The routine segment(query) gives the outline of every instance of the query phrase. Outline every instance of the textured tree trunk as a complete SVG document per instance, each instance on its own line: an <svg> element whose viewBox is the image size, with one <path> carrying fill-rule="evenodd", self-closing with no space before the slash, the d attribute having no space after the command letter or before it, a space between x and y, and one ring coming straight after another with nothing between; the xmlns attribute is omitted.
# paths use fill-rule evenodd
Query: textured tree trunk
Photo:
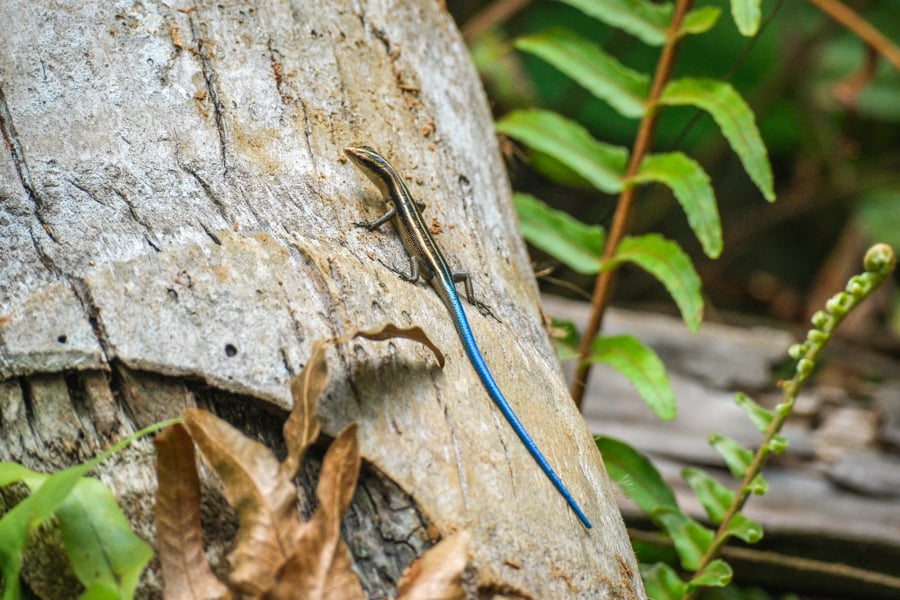
<svg viewBox="0 0 900 600"><path fill-rule="evenodd" d="M437 2L119 2L57 3L46 1L0 3L0 121L7 151L0 170L0 457L46 471L84 460L133 430L200 404L277 446L291 378L305 365L313 341L383 324L420 325L448 356L442 371L427 351L411 342L355 342L330 351L330 384L318 413L329 436L356 420L366 468L344 526L356 567L372 597L392 596L399 573L439 535L467 528L472 534L470 597L627 598L643 596L638 571L597 450L570 399L542 321L537 292L516 223L487 105L464 45L445 9ZM385 211L375 188L340 155L347 143L369 143L391 159L421 201L454 270L467 270L492 316L466 306L482 351L511 403L596 526L585 531L484 393L438 297L424 285L406 283L383 265L407 270L409 260L392 229L369 234L352 223L373 219ZM138 533L152 542L153 453L146 440L105 465L99 474L115 490ZM208 506L204 514L213 559L220 562L235 524L227 509ZM60 572L31 571L31 587L51 597ZM160 584L151 571L142 587L152 593Z"/></svg>

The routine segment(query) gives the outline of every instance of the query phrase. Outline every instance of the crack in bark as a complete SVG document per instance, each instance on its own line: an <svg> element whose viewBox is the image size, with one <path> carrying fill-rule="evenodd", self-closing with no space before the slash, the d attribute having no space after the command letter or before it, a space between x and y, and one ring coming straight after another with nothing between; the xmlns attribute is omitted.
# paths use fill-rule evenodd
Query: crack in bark
<svg viewBox="0 0 900 600"><path fill-rule="evenodd" d="M35 409L33 392L28 377L19 377L18 381L21 391L22 403L25 413L25 421L34 439L43 442L40 433L40 428L35 427Z"/></svg>
<svg viewBox="0 0 900 600"><path fill-rule="evenodd" d="M306 104L302 99L297 98L302 110L304 118L304 132L306 145L312 164L314 173L318 173L318 167L316 161L316 153L313 151L311 138L312 132L312 127L311 122Z"/></svg>
<svg viewBox="0 0 900 600"><path fill-rule="evenodd" d="M58 243L49 224L45 220L43 213L45 207L42 197L37 191L30 173L23 148L12 119L2 86L0 86L0 129L11 155L13 164L22 185L35 208L33 214L52 241Z"/></svg>
<svg viewBox="0 0 900 600"><path fill-rule="evenodd" d="M197 221L206 234L216 245L221 246L222 244L221 240L213 233L203 221Z"/></svg>
<svg viewBox="0 0 900 600"><path fill-rule="evenodd" d="M200 57L201 67L207 91L212 104L220 146L221 160L224 172L228 173L227 154L228 141L225 123L225 111L220 98L220 92L218 86L218 77L213 66L211 57L203 38L198 30L200 27L195 19L195 11L190 11L189 16L192 37L196 50L196 54Z"/></svg>
<svg viewBox="0 0 900 600"><path fill-rule="evenodd" d="M158 242L153 239L155 235L151 225L146 222L138 213L134 203L130 201L127 195L115 188L113 192L126 206L133 221L140 225L144 231L144 237L150 247L157 252L162 252L161 248Z"/></svg>
<svg viewBox="0 0 900 600"><path fill-rule="evenodd" d="M111 364L111 346L101 318L102 309L96 304L89 286L81 277L71 277L68 282L76 298L81 305L83 311L86 316L102 352L104 361L107 365Z"/></svg>
<svg viewBox="0 0 900 600"><path fill-rule="evenodd" d="M183 171L191 175L200 186L204 192L206 196L218 210L219 214L226 223L229 221L225 204L221 201L209 184L195 169L179 162L179 165Z"/></svg>

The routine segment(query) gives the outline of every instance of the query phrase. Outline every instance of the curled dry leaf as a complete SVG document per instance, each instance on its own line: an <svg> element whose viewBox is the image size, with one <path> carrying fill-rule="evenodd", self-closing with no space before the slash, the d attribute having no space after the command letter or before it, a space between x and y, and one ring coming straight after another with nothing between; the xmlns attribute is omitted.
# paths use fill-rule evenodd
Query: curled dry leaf
<svg viewBox="0 0 900 600"><path fill-rule="evenodd" d="M445 363L444 355L430 339L420 327L416 326L408 328L401 328L389 322L381 328L363 331L359 331L352 335L350 339L360 337L376 341L382 341L399 337L409 339L426 345L433 353L438 362L440 367L443 368Z"/></svg>
<svg viewBox="0 0 900 600"><path fill-rule="evenodd" d="M329 341L318 341L313 346L312 354L309 361L300 374L292 380L290 388L294 405L282 431L287 448L287 456L281 466L283 476L290 480L295 476L307 449L315 441L320 431L320 425L316 413L318 401L327 384L328 372L324 353Z"/></svg>
<svg viewBox="0 0 900 600"><path fill-rule="evenodd" d="M267 597L272 600L286 600L290 598L301 598L311 600L366 600L357 575L352 571L349 551L340 536L340 519L348 507L357 483L360 465L360 457L355 424L351 424L334 440L324 458L317 490L319 506L310 520L302 526L296 541L293 554L278 573L277 582Z"/></svg>
<svg viewBox="0 0 900 600"><path fill-rule="evenodd" d="M213 574L204 554L203 547L200 513L200 489L193 444L187 431L180 423L165 429L156 436L158 490L154 509L156 524L158 552L164 583L164 596L166 600L221 599L230 597L228 590Z"/></svg>
<svg viewBox="0 0 900 600"><path fill-rule="evenodd" d="M261 595L271 588L276 574L288 557L300 526L296 508L296 490L291 480L282 476L279 462L268 448L244 435L224 421L209 413L198 409L187 409L184 414L185 424L207 461L222 480L227 500L236 510L240 523L234 550L229 556L232 569L229 579L234 588L243 593Z"/></svg>
<svg viewBox="0 0 900 600"><path fill-rule="evenodd" d="M468 552L471 536L467 531L461 530L446 538L425 553L408 568L398 583L399 600L461 600L467 596L461 584L460 579L468 561Z"/></svg>

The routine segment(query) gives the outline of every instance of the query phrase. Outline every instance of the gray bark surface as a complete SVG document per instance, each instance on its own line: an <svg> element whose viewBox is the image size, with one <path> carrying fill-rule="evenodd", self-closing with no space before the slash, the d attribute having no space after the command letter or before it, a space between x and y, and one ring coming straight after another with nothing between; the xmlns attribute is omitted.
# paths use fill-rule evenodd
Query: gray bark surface
<svg viewBox="0 0 900 600"><path fill-rule="evenodd" d="M441 371L427 350L411 342L355 342L329 351L331 382L319 411L325 434L333 435L355 420L367 469L345 525L356 567L373 596L390 596L394 579L430 542L430 533L472 532L470 595L547 598L628 598L644 596L638 570L600 458L584 422L571 403L554 351L545 333L536 288L518 231L486 101L462 40L439 3L251 2L204 3L94 2L79 6L42 2L0 4L0 43L0 124L8 152L0 162L0 456L45 471L93 456L121 436L199 403L232 418L264 439L277 441L291 377L301 371L314 341L390 323L422 326L448 357ZM438 296L421 283L407 284L384 265L406 271L409 260L392 229L369 234L352 223L377 218L385 210L377 192L340 154L347 143L370 143L392 160L426 210L453 269L468 271L492 318L466 306L477 339L500 387L595 525L584 530L482 390ZM153 446L142 441L99 473L113 487L140 534L152 542ZM205 508L213 558L221 559L234 524L225 510Z"/></svg>

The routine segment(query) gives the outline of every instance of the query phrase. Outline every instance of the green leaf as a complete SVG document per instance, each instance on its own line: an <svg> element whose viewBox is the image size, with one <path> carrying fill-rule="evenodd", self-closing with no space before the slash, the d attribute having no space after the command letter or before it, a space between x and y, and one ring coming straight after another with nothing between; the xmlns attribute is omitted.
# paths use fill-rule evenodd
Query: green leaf
<svg viewBox="0 0 900 600"><path fill-rule="evenodd" d="M682 600L687 592L687 586L679 577L676 571L664 563L656 563L652 565L641 564L640 569L647 597L653 600Z"/></svg>
<svg viewBox="0 0 900 600"><path fill-rule="evenodd" d="M761 473L755 476L749 485L750 491L754 494L760 496L765 494L768 490L768 484Z"/></svg>
<svg viewBox="0 0 900 600"><path fill-rule="evenodd" d="M524 193L514 193L513 200L523 237L531 244L549 254L577 272L585 274L595 274L600 271L605 233L603 227L584 224L566 213L551 208L535 197Z"/></svg>
<svg viewBox="0 0 900 600"><path fill-rule="evenodd" d="M646 234L638 237L627 237L622 240L614 257L603 266L604 270L616 268L623 262L632 262L648 272L661 281L676 303L686 324L692 332L696 332L702 320L703 304L700 279L688 257L677 244L657 234Z"/></svg>
<svg viewBox="0 0 900 600"><path fill-rule="evenodd" d="M0 487L2 487L23 479L30 474L33 474L34 472L17 463L9 462L0 462Z"/></svg>
<svg viewBox="0 0 900 600"><path fill-rule="evenodd" d="M133 598L142 570L153 556L153 550L132 532L129 524L109 488L95 478L81 478L56 512L65 551L79 580L88 590L115 590L118 598Z"/></svg>
<svg viewBox="0 0 900 600"><path fill-rule="evenodd" d="M659 100L660 104L669 105L692 105L709 112L740 159L746 171L768 201L775 201L773 177L766 150L756 125L754 116L748 105L730 84L718 80L685 78L672 81L666 86Z"/></svg>
<svg viewBox="0 0 900 600"><path fill-rule="evenodd" d="M680 152L648 155L643 160L636 175L630 179L635 183L660 182L671 188L687 217L689 224L703 247L705 254L711 258L717 258L722 252L722 238L721 223L714 193L708 175L697 162Z"/></svg>
<svg viewBox="0 0 900 600"><path fill-rule="evenodd" d="M555 67L584 87L596 97L608 103L617 111L626 117L639 118L645 114L645 104L649 91L649 78L644 74L626 67L595 44L565 28L555 28L517 39L514 45L519 49L536 55Z"/></svg>
<svg viewBox="0 0 900 600"><path fill-rule="evenodd" d="M731 0L731 10L734 21L740 33L746 37L752 37L758 32L760 24L761 13L760 8L761 0Z"/></svg>
<svg viewBox="0 0 900 600"><path fill-rule="evenodd" d="M735 493L718 482L702 470L691 467L686 467L681 472L682 476L691 487L706 511L712 523L716 525L721 523L728 509L734 500Z"/></svg>
<svg viewBox="0 0 900 600"><path fill-rule="evenodd" d="M660 46L665 42L667 31L673 15L673 6L670 2L657 4L644 0L561 0L561 1L582 11L587 15L633 35L649 45Z"/></svg>
<svg viewBox="0 0 900 600"><path fill-rule="evenodd" d="M706 511L712 523L717 525L721 523L736 498L736 493L722 485L706 473L698 469L689 467L682 470L682 475L691 487ZM733 535L749 543L754 543L762 538L762 527L756 522L739 513L732 517L727 530L727 535Z"/></svg>
<svg viewBox="0 0 900 600"><path fill-rule="evenodd" d="M753 459L753 452L745 448L738 442L730 437L714 433L709 435L709 442L723 458L733 476L739 478L744 476Z"/></svg>
<svg viewBox="0 0 900 600"><path fill-rule="evenodd" d="M115 588L111 588L101 583L99 583L89 588L88 588L79 596L79 600L121 600L123 598Z"/></svg>
<svg viewBox="0 0 900 600"><path fill-rule="evenodd" d="M744 409L748 416L760 433L765 433L774 418L774 414L770 411L765 409L758 404L751 398L742 392L738 392L735 397L735 403L739 406Z"/></svg>
<svg viewBox="0 0 900 600"><path fill-rule="evenodd" d="M678 511L678 506L673 492L663 480L660 474L646 457L629 445L616 439L603 436L595 436L594 440L603 458L604 464L609 475L626 495L647 515L651 515L658 509L663 507Z"/></svg>
<svg viewBox="0 0 900 600"><path fill-rule="evenodd" d="M667 507L660 507L651 516L653 520L662 526L673 541L683 568L687 570L694 570L698 567L703 556L710 546L715 533L702 525L685 514Z"/></svg>
<svg viewBox="0 0 900 600"><path fill-rule="evenodd" d="M726 531L726 536L734 536L748 543L755 543L762 539L763 535L763 530L761 525L757 522L747 517L741 513L737 513L731 520Z"/></svg>
<svg viewBox="0 0 900 600"><path fill-rule="evenodd" d="M788 441L784 436L780 435L774 435L769 441L767 446L770 452L776 454L780 454L787 450L788 445Z"/></svg>
<svg viewBox="0 0 900 600"><path fill-rule="evenodd" d="M21 479L29 479L37 486L31 488L33 493L21 501L0 519L0 557L0 572L4 586L4 600L18 598L20 591L20 572L22 564L22 557L31 528L39 525L51 516L86 470L82 464L58 472L51 476L32 477L39 474L31 473ZM42 479L42 483L37 483L37 479Z"/></svg>
<svg viewBox="0 0 900 600"><path fill-rule="evenodd" d="M623 148L603 143L593 138L586 129L577 123L552 112L538 109L512 111L496 122L496 130L556 159L587 180L599 190L609 193L619 193L623 188L623 180L629 153Z"/></svg>
<svg viewBox="0 0 900 600"><path fill-rule="evenodd" d="M695 575L688 584L688 591L698 587L726 587L731 581L733 576L733 572L729 564L721 559L715 559L706 566L703 571Z"/></svg>
<svg viewBox="0 0 900 600"><path fill-rule="evenodd" d="M686 14L679 30L679 37L689 34L701 34L710 30L716 23L722 11L717 7L707 6L692 10Z"/></svg>
<svg viewBox="0 0 900 600"><path fill-rule="evenodd" d="M591 355L586 359L591 362L602 362L610 365L629 379L648 406L663 420L672 420L676 414L675 398L663 364L655 352L635 338L628 335L597 337L592 344Z"/></svg>
<svg viewBox="0 0 900 600"><path fill-rule="evenodd" d="M0 463L0 477L6 484L20 479L28 485L32 493L0 518L0 567L0 574L4 583L3 600L18 599L20 594L20 573L23 553L30 530L42 523L61 506L84 475L103 461L124 448L140 437L164 428L179 419L173 419L149 426L123 439L98 456L84 463L76 465L49 475L34 472L12 463Z"/></svg>

